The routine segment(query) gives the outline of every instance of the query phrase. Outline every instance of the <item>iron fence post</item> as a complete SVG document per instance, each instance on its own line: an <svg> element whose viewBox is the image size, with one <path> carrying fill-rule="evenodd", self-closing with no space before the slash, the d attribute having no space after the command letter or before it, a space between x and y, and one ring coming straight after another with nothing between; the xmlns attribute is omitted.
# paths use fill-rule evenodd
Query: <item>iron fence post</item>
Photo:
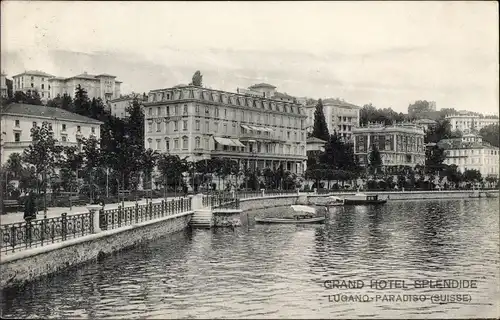
<svg viewBox="0 0 500 320"><path fill-rule="evenodd" d="M61 214L62 222L62 239L65 240L67 239L67 213L63 213Z"/></svg>

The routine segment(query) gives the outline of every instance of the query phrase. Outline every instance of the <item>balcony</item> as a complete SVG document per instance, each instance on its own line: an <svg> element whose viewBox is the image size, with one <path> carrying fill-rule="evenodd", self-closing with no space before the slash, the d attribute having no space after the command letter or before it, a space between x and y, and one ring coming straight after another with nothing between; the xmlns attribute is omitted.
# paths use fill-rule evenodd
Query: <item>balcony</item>
<svg viewBox="0 0 500 320"><path fill-rule="evenodd" d="M272 136L274 135L267 136L263 134L249 133L244 133L239 135L238 139L242 141L254 140L259 141L279 142L286 142L287 140L283 138Z"/></svg>
<svg viewBox="0 0 500 320"><path fill-rule="evenodd" d="M219 150L212 150L211 152L212 156L221 156L241 158L270 159L268 160L280 159L285 160L298 161L307 160L307 156L305 155L282 154L250 152L246 151Z"/></svg>

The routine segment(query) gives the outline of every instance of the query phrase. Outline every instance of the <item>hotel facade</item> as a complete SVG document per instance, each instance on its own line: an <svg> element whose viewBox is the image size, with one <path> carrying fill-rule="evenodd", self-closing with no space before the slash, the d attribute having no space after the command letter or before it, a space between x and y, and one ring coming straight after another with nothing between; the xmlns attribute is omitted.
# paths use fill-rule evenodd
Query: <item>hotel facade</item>
<svg viewBox="0 0 500 320"><path fill-rule="evenodd" d="M355 154L358 158L361 165L365 166L369 165L369 156L374 144L380 152L383 166L409 166L414 167L417 165L425 165L425 159L424 131L422 127L414 124L398 124L390 126L386 126L379 124L371 124L365 127L353 128L354 146Z"/></svg>
<svg viewBox="0 0 500 320"><path fill-rule="evenodd" d="M145 116L145 146L163 153L178 155L182 158L187 157L187 161L196 161L213 158L228 158L238 161L240 168L261 169L268 167L276 170L281 164L284 169L301 175L306 169L306 148L305 115L299 104L274 98L271 87L267 87L266 92L261 94L235 93L192 86L181 85L171 88L149 91L148 101L143 103ZM263 85L251 86L249 91L257 92L258 87Z"/></svg>
<svg viewBox="0 0 500 320"><path fill-rule="evenodd" d="M51 93L51 85L49 80L55 76L41 71L35 70L31 71L27 71L13 76L13 93L17 91L21 91L26 93L28 91L37 91L39 94L42 102L46 103L48 99L55 97Z"/></svg>
<svg viewBox="0 0 500 320"><path fill-rule="evenodd" d="M35 105L17 103L13 103L6 106L2 112L0 121L2 134L0 146L2 161L2 165L6 162L12 153L17 153L22 154L24 150L32 143L31 133L31 129L36 126L41 126L43 122L47 122L52 129L55 137L59 145L66 146L78 146L78 138L88 138L92 136L100 140L100 126L102 122L58 108Z"/></svg>
<svg viewBox="0 0 500 320"><path fill-rule="evenodd" d="M468 115L448 115L445 119L449 121L451 126L451 130L457 130L463 132L469 132L473 129L478 131L483 128L489 125L494 124L499 124L499 118L482 118L478 116Z"/></svg>
<svg viewBox="0 0 500 320"><path fill-rule="evenodd" d="M444 139L438 142L438 146L444 149L446 158L445 157L444 163L448 165L456 165L461 172L463 172L468 169L474 169L479 171L483 177L490 176L494 176L498 178L499 174L499 148L482 141L482 137L475 134L465 134L462 138L450 139Z"/></svg>
<svg viewBox="0 0 500 320"><path fill-rule="evenodd" d="M49 80L50 96L55 97L58 95L62 96L62 95L67 94L73 98L77 87L79 85L86 90L87 94L90 99L95 98L101 98L104 102L121 97L120 96L121 88L121 81L117 81L115 76L106 74L92 75L86 72L69 78L54 77Z"/></svg>
<svg viewBox="0 0 500 320"><path fill-rule="evenodd" d="M353 134L352 136L353 129L359 126L360 116L360 107L338 99L329 98L322 100L323 106L323 110L329 133L332 134L335 132L346 142L352 142ZM308 133L313 131L316 105L309 105L305 107L305 112L308 116L306 124Z"/></svg>

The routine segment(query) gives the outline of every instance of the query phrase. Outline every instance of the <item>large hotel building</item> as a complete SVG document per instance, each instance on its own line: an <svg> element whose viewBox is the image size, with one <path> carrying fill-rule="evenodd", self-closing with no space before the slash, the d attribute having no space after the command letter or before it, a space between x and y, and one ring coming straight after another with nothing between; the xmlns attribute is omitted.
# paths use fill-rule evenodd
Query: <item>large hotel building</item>
<svg viewBox="0 0 500 320"><path fill-rule="evenodd" d="M365 127L359 127L353 129L355 155L358 156L361 165L366 166L369 164L369 156L374 144L380 152L383 166L409 166L414 167L417 165L424 165L425 159L424 131L422 126L411 124L398 124L390 126L385 126L381 124L371 124Z"/></svg>
<svg viewBox="0 0 500 320"><path fill-rule="evenodd" d="M246 89L239 89L237 93L223 91L193 86L180 85L172 88L153 90L149 92L148 101L144 102L145 124L145 145L152 149L176 155L191 161L222 157L237 160L241 168L278 168L281 164L285 170L300 174L305 171L306 149L305 115L300 105L293 100L286 99L274 91L275 87L267 84L259 84Z"/></svg>

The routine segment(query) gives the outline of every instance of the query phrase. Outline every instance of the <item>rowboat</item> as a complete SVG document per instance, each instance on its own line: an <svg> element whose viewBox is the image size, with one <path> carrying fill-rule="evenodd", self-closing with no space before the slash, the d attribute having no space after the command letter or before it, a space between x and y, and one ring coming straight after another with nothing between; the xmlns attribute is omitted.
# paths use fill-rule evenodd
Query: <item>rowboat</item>
<svg viewBox="0 0 500 320"><path fill-rule="evenodd" d="M291 208L293 209L294 213L292 217L278 218L255 218L256 223L267 224L304 224L323 223L326 217L315 217L316 212L315 208L303 205L292 205Z"/></svg>
<svg viewBox="0 0 500 320"><path fill-rule="evenodd" d="M378 199L378 195L367 195L362 193L358 193L353 196L346 196L344 200L344 204L347 205L372 205L383 204L387 202L387 200L385 199Z"/></svg>
<svg viewBox="0 0 500 320"><path fill-rule="evenodd" d="M304 218L300 219L290 218L255 218L255 222L257 223L264 224L309 224L324 223L325 217L314 217L312 218Z"/></svg>

